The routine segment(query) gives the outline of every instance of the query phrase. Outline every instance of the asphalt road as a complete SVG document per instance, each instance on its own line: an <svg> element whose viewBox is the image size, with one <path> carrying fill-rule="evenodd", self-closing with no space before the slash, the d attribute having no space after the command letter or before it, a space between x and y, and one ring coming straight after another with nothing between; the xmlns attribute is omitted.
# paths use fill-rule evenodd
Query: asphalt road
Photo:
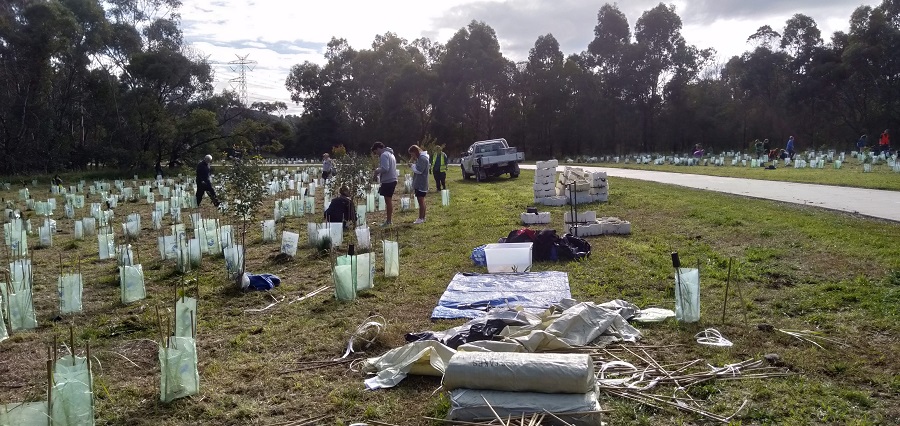
<svg viewBox="0 0 900 426"><path fill-rule="evenodd" d="M613 168L578 166L586 170L607 172L608 176L650 181L744 196L812 206L900 222L900 191L890 191L822 185L701 175ZM535 169L534 165L522 165L521 169Z"/></svg>

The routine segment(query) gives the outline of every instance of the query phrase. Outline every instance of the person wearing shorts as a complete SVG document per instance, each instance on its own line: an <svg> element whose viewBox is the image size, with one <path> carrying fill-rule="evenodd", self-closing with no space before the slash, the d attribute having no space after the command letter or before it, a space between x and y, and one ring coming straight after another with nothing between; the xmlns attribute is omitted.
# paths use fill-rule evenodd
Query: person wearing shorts
<svg viewBox="0 0 900 426"><path fill-rule="evenodd" d="M392 224L393 206L392 199L397 183L398 173L396 163L396 159L391 148L387 147L381 142L375 142L371 148L371 152L379 157L379 165L374 171L374 178L380 182L379 194L385 198L386 206L386 219L382 226L389 226Z"/></svg>
<svg viewBox="0 0 900 426"><path fill-rule="evenodd" d="M412 223L417 224L425 223L426 218L426 212L425 199L428 189L428 176L430 168L430 163L428 153L416 145L411 145L408 151L413 162L410 166L413 172L413 187L419 206L419 217Z"/></svg>

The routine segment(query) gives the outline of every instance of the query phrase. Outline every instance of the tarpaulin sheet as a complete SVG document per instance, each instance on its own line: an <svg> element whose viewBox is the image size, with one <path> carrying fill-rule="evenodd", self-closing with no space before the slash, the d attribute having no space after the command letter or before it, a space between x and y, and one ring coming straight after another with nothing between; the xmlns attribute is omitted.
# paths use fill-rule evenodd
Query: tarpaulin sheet
<svg viewBox="0 0 900 426"><path fill-rule="evenodd" d="M492 274L456 273L432 313L432 319L477 318L483 316L490 307L521 307L530 312L538 314L563 299L571 297L567 273L556 271L507 274Z"/></svg>

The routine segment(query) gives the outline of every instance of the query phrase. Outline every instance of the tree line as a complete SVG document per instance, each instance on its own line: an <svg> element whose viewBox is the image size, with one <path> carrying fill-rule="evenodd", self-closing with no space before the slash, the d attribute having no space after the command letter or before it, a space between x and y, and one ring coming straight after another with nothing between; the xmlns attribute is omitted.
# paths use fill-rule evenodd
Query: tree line
<svg viewBox="0 0 900 426"><path fill-rule="evenodd" d="M698 143L712 150L747 150L757 138L781 144L794 135L799 149L822 148L850 149L861 134L877 135L898 123L900 95L900 2L886 0L879 7L860 6L851 14L849 32L836 32L826 42L812 17L797 13L778 31L767 25L746 37L750 50L719 63L714 50L688 45L681 34L682 22L673 6L661 3L641 15L632 26L616 5L606 4L599 9L593 39L581 53L565 55L551 33L538 37L525 62L515 62L503 57L495 31L485 23L473 21L442 45L423 38L409 42L390 33L375 38L370 49L354 50L342 39L331 39L323 66L308 62L294 66L286 82L294 101L306 107L302 120L308 131L300 147L317 146L321 152L338 143L348 143L359 150L375 139L404 146L425 140L447 145L446 152L462 152L472 141L503 136L538 159L551 156L651 152L685 152Z"/></svg>
<svg viewBox="0 0 900 426"><path fill-rule="evenodd" d="M289 123L276 119L264 111L272 105L254 105L255 111L241 104L233 92L213 93L213 71L208 61L184 42L180 27L179 0L6 0L0 4L0 152L4 161L0 161L0 174L78 170L94 166L127 169L148 169L158 163L165 167L195 161L207 153L238 145L274 150L293 133Z"/></svg>
<svg viewBox="0 0 900 426"><path fill-rule="evenodd" d="M392 33L376 36L369 49L353 49L344 38L332 38L326 48L324 65L308 62L294 65L284 83L293 101L304 107L301 115L284 115L288 105L279 102L244 105L233 92L213 93L213 70L206 59L182 40L178 0L10 0L0 5L0 150L7 161L0 162L0 174L48 171L103 166L131 169L191 163L207 152L237 149L283 156L318 156L338 145L364 152L376 139L395 146L443 144L450 155L461 152L474 140L504 137L532 158L647 152L685 152L698 142L710 150L747 150L754 139L767 138L777 144L794 135L799 149L824 147L850 150L861 134L875 135L897 124L900 95L900 3L887 0L877 7L859 6L849 18L849 30L824 39L813 18L797 13L777 30L768 25L747 36L748 51L720 63L714 50L688 44L681 35L682 22L673 6L661 3L643 13L632 25L618 7L609 3L599 8L593 38L581 53L564 54L552 33L538 37L525 61L515 62L503 56L495 30L478 20L457 31L445 44L424 38L408 41Z"/></svg>

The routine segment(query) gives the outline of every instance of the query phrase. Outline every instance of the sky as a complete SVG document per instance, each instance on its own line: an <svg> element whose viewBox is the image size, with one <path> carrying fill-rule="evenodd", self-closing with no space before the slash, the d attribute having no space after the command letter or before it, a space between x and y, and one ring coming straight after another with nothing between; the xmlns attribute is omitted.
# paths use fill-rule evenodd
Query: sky
<svg viewBox="0 0 900 426"><path fill-rule="evenodd" d="M369 49L376 35L392 32L409 41L422 37L444 44L458 31L473 20L483 21L495 30L504 56L515 61L525 60L537 37L550 33L557 39L564 55L583 52L593 38L598 12L605 1L559 0L345 0L318 1L298 0L184 0L180 11L185 41L213 63L216 75L216 91L231 88L240 68L230 63L242 57L255 62L246 72L249 102L285 102L289 108L288 113L298 114L303 110L291 101L284 82L292 66L307 61L324 65L325 44L333 37L345 38L353 49ZM687 42L699 48L714 48L721 63L751 48L745 40L761 26L767 24L780 33L789 18L797 13L806 14L815 20L826 43L835 31L847 31L850 14L860 5L878 6L876 2L863 3L858 0L671 0L665 4L673 4L683 23L682 34ZM659 0L627 0L617 4L626 17L632 31L641 14L659 4Z"/></svg>

